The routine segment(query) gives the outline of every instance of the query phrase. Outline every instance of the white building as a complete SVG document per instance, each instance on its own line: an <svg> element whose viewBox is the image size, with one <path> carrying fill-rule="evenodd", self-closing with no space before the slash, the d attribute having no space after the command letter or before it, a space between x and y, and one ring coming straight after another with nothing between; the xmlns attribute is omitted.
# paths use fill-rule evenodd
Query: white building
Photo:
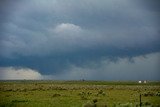
<svg viewBox="0 0 160 107"><path fill-rule="evenodd" d="M142 81L138 81L138 83L142 83Z"/></svg>

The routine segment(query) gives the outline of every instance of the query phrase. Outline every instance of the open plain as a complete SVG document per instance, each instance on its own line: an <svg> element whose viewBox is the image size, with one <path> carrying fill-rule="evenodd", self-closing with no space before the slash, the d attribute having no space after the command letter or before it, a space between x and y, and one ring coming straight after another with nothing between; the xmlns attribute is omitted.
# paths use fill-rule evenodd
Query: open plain
<svg viewBox="0 0 160 107"><path fill-rule="evenodd" d="M139 107L140 105L140 98L141 100L141 106L144 107L160 107L160 82L154 82L140 83L132 81L123 82L117 81L111 81L113 82L107 81L32 81L25 80L21 81L0 81L0 107Z"/></svg>

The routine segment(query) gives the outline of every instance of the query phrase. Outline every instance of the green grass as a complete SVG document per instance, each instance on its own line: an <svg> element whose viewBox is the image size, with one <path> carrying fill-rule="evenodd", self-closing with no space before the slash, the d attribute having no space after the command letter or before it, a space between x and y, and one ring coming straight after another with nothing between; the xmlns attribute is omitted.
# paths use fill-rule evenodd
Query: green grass
<svg viewBox="0 0 160 107"><path fill-rule="evenodd" d="M88 103L94 103L94 102L93 101L97 100L98 101L94 104L98 107L106 107L104 106L111 107L134 107L139 106L139 97L141 93L142 95L142 105L145 106L149 106L160 107L160 95L159 97L160 89L160 82L150 82L146 84L138 84L137 82L131 81L125 82L117 81L113 82L109 81L27 81L23 80L25 81L0 81L0 107L84 107L82 106Z"/></svg>

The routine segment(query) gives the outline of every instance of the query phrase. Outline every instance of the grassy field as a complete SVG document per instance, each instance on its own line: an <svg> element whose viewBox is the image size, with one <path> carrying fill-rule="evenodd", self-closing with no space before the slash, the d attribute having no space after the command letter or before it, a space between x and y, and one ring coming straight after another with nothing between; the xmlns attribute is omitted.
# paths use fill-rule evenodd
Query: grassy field
<svg viewBox="0 0 160 107"><path fill-rule="evenodd" d="M145 84L144 83L140 84L136 82L121 82L117 81L113 82L101 81L27 81L23 80L25 81L0 81L0 107L139 107L140 105L140 93L141 95L142 106L145 107L160 107L160 82L149 82Z"/></svg>

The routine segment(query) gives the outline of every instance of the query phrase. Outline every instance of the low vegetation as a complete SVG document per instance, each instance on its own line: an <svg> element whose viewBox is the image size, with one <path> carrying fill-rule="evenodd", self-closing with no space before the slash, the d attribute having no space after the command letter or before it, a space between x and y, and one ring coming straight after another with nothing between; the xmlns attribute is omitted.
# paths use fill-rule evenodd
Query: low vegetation
<svg viewBox="0 0 160 107"><path fill-rule="evenodd" d="M144 107L160 107L160 82L149 82L145 84L140 84L136 82L117 82L95 81L27 81L23 80L25 81L0 81L0 107L139 107L140 105L140 94L141 96L141 106Z"/></svg>

